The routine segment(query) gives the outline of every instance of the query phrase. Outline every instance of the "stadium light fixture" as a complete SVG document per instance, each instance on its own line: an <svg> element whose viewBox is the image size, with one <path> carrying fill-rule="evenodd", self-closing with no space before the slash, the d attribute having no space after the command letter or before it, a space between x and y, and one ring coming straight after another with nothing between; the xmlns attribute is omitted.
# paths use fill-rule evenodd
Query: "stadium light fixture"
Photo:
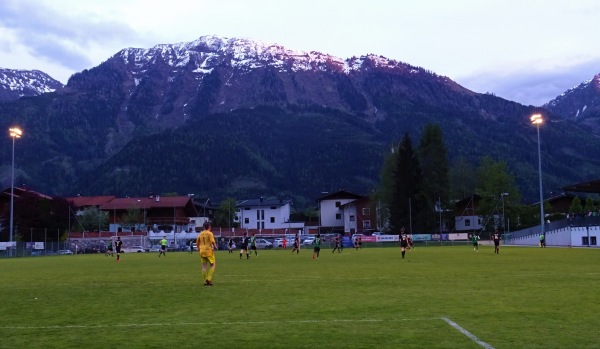
<svg viewBox="0 0 600 349"><path fill-rule="evenodd" d="M532 125L535 125L537 129L538 154L538 161L539 183L540 210L540 214L541 234L545 233L544 210L542 183L541 157L540 138L540 126L544 121L541 114L533 114L530 118Z"/></svg>
<svg viewBox="0 0 600 349"><path fill-rule="evenodd" d="M15 158L15 139L19 138L23 135L23 131L17 127L10 127L9 130L9 134L12 139L12 164L11 185L10 216L9 239L9 245L11 245L10 254L12 256L13 227L14 217L14 180Z"/></svg>

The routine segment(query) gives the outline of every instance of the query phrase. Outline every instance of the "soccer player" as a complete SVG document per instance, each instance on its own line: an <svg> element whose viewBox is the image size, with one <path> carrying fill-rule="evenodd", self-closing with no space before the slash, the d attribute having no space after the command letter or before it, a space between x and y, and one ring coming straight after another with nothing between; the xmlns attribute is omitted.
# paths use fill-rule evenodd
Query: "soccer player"
<svg viewBox="0 0 600 349"><path fill-rule="evenodd" d="M296 251L298 255L299 253L300 247L300 243L298 234L295 235L295 236L293 248L292 253L293 255L294 251Z"/></svg>
<svg viewBox="0 0 600 349"><path fill-rule="evenodd" d="M411 250L409 249L414 249L414 242L412 236L413 235L409 235L407 239L408 245L408 249Z"/></svg>
<svg viewBox="0 0 600 349"><path fill-rule="evenodd" d="M356 250L358 250L360 248L362 251L362 237L360 236L357 237Z"/></svg>
<svg viewBox="0 0 600 349"><path fill-rule="evenodd" d="M115 247L117 255L117 257L116 261L119 262L120 260L120 256L121 250L123 243L121 240L120 235L119 237L118 235L117 240L115 243Z"/></svg>
<svg viewBox="0 0 600 349"><path fill-rule="evenodd" d="M250 257L248 249L249 240L247 236L247 233L244 233L244 235L241 241L240 258L241 260L242 258L242 254L245 252L247 259Z"/></svg>
<svg viewBox="0 0 600 349"><path fill-rule="evenodd" d="M500 235L500 234L497 228L496 229L492 236L495 248L494 253L499 254Z"/></svg>
<svg viewBox="0 0 600 349"><path fill-rule="evenodd" d="M478 252L478 244L479 236L473 233L471 239L474 249L474 251Z"/></svg>
<svg viewBox="0 0 600 349"><path fill-rule="evenodd" d="M285 237L284 237L282 241L282 248L285 250L287 247L287 241Z"/></svg>
<svg viewBox="0 0 600 349"><path fill-rule="evenodd" d="M255 233L254 233L251 238L250 241L250 249L255 252L255 256L257 256L257 251L256 240Z"/></svg>
<svg viewBox="0 0 600 349"><path fill-rule="evenodd" d="M216 263L214 253L213 251L218 249L213 233L211 231L211 223L207 221L203 224L204 230L199 234L197 238L196 243L198 247L202 265L202 274L204 281L204 286L213 286L212 279L215 269ZM210 268L208 267L210 264Z"/></svg>
<svg viewBox="0 0 600 349"><path fill-rule="evenodd" d="M233 249L233 246L234 242L232 237L230 237L228 243L228 248L229 252L227 253L231 254Z"/></svg>
<svg viewBox="0 0 600 349"><path fill-rule="evenodd" d="M540 236L540 246L541 248L545 248L546 246L545 240L545 236L543 232L542 232Z"/></svg>
<svg viewBox="0 0 600 349"><path fill-rule="evenodd" d="M402 258L405 258L406 249L408 245L407 234L406 236L404 226L402 229L401 227L401 232L399 237L400 241L401 250Z"/></svg>
<svg viewBox="0 0 600 349"><path fill-rule="evenodd" d="M107 247L107 252L106 250L105 256L109 256L109 254L112 258L113 254L113 245L112 240L113 239L109 240Z"/></svg>
<svg viewBox="0 0 600 349"><path fill-rule="evenodd" d="M320 253L320 246L322 241L320 235L318 233L313 241L313 252L312 259L314 260L316 255L316 258L318 258Z"/></svg>
<svg viewBox="0 0 600 349"><path fill-rule="evenodd" d="M165 256L166 258L166 251L168 242L166 238L166 236L164 236L162 240L161 238L160 245L161 245L161 249L159 253L159 259L161 256L161 254Z"/></svg>
<svg viewBox="0 0 600 349"><path fill-rule="evenodd" d="M335 240L335 246L332 252L333 254L336 250L337 248L338 252L339 253L341 252L340 247L340 236L338 235L336 235Z"/></svg>

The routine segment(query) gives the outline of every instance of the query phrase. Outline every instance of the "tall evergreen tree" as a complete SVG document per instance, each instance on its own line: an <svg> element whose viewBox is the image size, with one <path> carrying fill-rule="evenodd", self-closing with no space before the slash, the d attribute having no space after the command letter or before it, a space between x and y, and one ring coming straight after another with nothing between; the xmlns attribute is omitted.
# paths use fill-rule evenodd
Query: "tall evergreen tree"
<svg viewBox="0 0 600 349"><path fill-rule="evenodd" d="M393 165L392 174L393 181L388 204L390 218L389 220L391 233L398 233L402 227L405 227L408 233L412 223L411 212L420 209L420 201L418 195L421 183L421 172L418 159L413 149L411 140L409 134L405 133L399 146L395 158L395 165Z"/></svg>
<svg viewBox="0 0 600 349"><path fill-rule="evenodd" d="M421 224L421 228L425 231L434 231L440 227L439 223L439 219L443 219L440 215L443 209L449 207L449 170L447 150L443 138L441 127L439 125L430 124L426 125L419 144L418 151L419 162L423 176L420 197L422 198L424 207L417 214L417 219Z"/></svg>

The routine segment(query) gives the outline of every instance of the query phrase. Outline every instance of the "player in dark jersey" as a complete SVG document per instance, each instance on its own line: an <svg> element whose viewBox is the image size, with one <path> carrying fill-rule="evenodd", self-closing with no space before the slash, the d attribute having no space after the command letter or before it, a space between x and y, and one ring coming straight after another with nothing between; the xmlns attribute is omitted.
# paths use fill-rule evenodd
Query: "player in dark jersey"
<svg viewBox="0 0 600 349"><path fill-rule="evenodd" d="M333 248L332 252L333 254L336 250L337 249L339 254L341 252L340 249L340 236L338 235L337 234L334 241L335 243L334 250Z"/></svg>
<svg viewBox="0 0 600 349"><path fill-rule="evenodd" d="M299 253L300 247L300 243L299 236L296 234L295 236L294 243L292 251L292 255L295 250L298 255Z"/></svg>
<svg viewBox="0 0 600 349"><path fill-rule="evenodd" d="M247 233L244 233L244 235L241 241L240 258L241 260L242 258L242 254L245 252L247 259L250 257L248 248L249 240L247 236Z"/></svg>
<svg viewBox="0 0 600 349"><path fill-rule="evenodd" d="M408 245L407 234L406 236L404 226L402 229L401 227L401 232L399 237L400 241L401 250L402 258L405 258L405 255L406 249Z"/></svg>
<svg viewBox="0 0 600 349"><path fill-rule="evenodd" d="M117 237L117 241L115 243L115 248L117 256L117 257L116 261L119 262L120 260L120 255L123 243L120 237Z"/></svg>
<svg viewBox="0 0 600 349"><path fill-rule="evenodd" d="M227 253L231 254L233 249L233 245L234 243L233 238L230 237L228 243L228 248L229 252Z"/></svg>
<svg viewBox="0 0 600 349"><path fill-rule="evenodd" d="M501 234L499 232L497 228L494 233L493 232L492 237L494 244L495 250L494 248L494 253L499 254L499 247Z"/></svg>

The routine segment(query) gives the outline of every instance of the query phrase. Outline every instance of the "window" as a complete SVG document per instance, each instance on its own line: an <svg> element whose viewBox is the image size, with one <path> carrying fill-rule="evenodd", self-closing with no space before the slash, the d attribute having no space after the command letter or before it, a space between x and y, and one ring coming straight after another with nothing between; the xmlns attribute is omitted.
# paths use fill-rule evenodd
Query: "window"
<svg viewBox="0 0 600 349"><path fill-rule="evenodd" d="M350 221L355 221L355 216L354 215L350 215L349 218Z"/></svg>
<svg viewBox="0 0 600 349"><path fill-rule="evenodd" d="M365 215L370 215L370 208L362 208L362 214Z"/></svg>
<svg viewBox="0 0 600 349"><path fill-rule="evenodd" d="M583 236L585 237L582 237L582 245L589 245L589 240L587 236Z"/></svg>
<svg viewBox="0 0 600 349"><path fill-rule="evenodd" d="M341 213L337 213L335 217L336 220L341 220Z"/></svg>
<svg viewBox="0 0 600 349"><path fill-rule="evenodd" d="M245 224L249 224L249 218L245 218L244 221Z"/></svg>
<svg viewBox="0 0 600 349"><path fill-rule="evenodd" d="M275 223L275 217L270 217L270 223Z"/></svg>
<svg viewBox="0 0 600 349"><path fill-rule="evenodd" d="M368 229L372 228L371 227L370 220L363 220L363 228Z"/></svg>
<svg viewBox="0 0 600 349"><path fill-rule="evenodd" d="M341 206L341 202L340 201L336 201L335 204L336 207L340 207Z"/></svg>
<svg viewBox="0 0 600 349"><path fill-rule="evenodd" d="M590 245L595 246L597 245L597 241L596 236L591 236L590 239Z"/></svg>
<svg viewBox="0 0 600 349"><path fill-rule="evenodd" d="M464 224L465 222L465 227L469 227L471 224L471 220L469 219L465 219Z"/></svg>

